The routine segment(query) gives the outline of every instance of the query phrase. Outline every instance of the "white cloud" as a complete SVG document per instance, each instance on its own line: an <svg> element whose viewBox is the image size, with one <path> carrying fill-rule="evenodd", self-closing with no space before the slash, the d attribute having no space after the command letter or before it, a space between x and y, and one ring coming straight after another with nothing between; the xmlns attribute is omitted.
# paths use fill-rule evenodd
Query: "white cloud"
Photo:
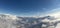
<svg viewBox="0 0 60 28"><path fill-rule="evenodd" d="M56 8L58 9L54 9L51 11L52 12L48 14L51 16L53 16L59 18L60 16L60 8Z"/></svg>
<svg viewBox="0 0 60 28"><path fill-rule="evenodd" d="M18 18L14 15L6 14L0 14L0 18L11 19L13 20L16 19Z"/></svg>
<svg viewBox="0 0 60 28"><path fill-rule="evenodd" d="M11 23L16 23L16 20L15 19L18 19L18 21L22 22L21 22L26 24L26 22L25 21L22 21L23 19L21 19L17 17L15 15L11 15L11 14L0 14L0 26L2 28L6 27L6 28L10 28L10 27L16 28L16 26ZM60 19L56 19L56 20L50 20L46 18L44 20L42 20L42 22L50 22L51 25L51 22L54 22L55 23L56 21L60 21ZM51 13L50 15L52 16L59 17L60 14L60 12L57 12L57 13ZM17 25L17 28L18 26L20 27L19 25L21 24L19 24ZM37 24L37 22L34 22L35 24ZM24 27L24 24L21 25ZM36 17L34 17L35 19ZM45 25L43 25L45 27ZM27 23L27 24L29 24ZM9 26L7 27L7 26ZM42 17L43 18L43 17ZM21 20L21 21L20 20ZM48 23L49 24L49 23ZM3 26L3 27L2 26ZM53 27L53 26L52 26Z"/></svg>
<svg viewBox="0 0 60 28"><path fill-rule="evenodd" d="M13 15L7 14L0 14L0 28L15 28L17 26L13 26L13 23L16 22L17 17Z"/></svg>
<svg viewBox="0 0 60 28"><path fill-rule="evenodd" d="M42 14L41 16L49 16L47 15L51 16L58 17L56 18L60 17L60 8L55 8L57 9L52 9L52 10Z"/></svg>

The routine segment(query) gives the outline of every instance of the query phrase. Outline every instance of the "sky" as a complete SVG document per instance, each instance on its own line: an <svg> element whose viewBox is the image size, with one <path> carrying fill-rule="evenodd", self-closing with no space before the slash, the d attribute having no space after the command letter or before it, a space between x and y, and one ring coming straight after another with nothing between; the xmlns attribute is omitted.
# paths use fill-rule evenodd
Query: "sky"
<svg viewBox="0 0 60 28"><path fill-rule="evenodd" d="M58 12L60 12L60 0L0 0L0 13L7 14L11 14L21 16L41 16L42 14L42 16L46 15L50 15L54 14Z"/></svg>

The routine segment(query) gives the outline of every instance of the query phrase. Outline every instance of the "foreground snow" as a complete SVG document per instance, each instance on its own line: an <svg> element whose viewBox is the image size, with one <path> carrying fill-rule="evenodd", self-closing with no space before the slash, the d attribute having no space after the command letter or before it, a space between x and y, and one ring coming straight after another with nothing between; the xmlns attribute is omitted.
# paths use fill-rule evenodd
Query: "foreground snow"
<svg viewBox="0 0 60 28"><path fill-rule="evenodd" d="M58 23L56 27L56 28L60 28L60 23Z"/></svg>

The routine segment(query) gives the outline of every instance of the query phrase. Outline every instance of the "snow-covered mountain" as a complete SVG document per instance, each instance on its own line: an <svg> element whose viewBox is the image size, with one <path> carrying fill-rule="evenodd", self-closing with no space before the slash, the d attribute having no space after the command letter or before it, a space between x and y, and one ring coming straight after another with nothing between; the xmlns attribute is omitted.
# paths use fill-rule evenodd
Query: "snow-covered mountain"
<svg viewBox="0 0 60 28"><path fill-rule="evenodd" d="M55 17L50 16L46 16L37 18L33 17L21 17L13 15L7 14L0 14L0 28L43 28L41 27L47 28L54 27L58 25L56 24L60 22L60 19L56 19Z"/></svg>
<svg viewBox="0 0 60 28"><path fill-rule="evenodd" d="M19 22L19 24L21 23L22 24L21 27L18 28L41 28L44 27L44 28L56 28L57 24L60 23L60 19L58 19L52 16L44 16L44 17L35 18L35 17L24 17L25 18L21 17L19 19L23 19L16 22ZM19 26L20 26L20 25Z"/></svg>

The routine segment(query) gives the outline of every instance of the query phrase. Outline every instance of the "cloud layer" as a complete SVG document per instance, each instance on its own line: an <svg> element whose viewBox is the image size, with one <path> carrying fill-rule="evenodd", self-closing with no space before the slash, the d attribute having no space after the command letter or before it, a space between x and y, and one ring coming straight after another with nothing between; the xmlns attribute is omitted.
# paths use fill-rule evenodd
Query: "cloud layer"
<svg viewBox="0 0 60 28"><path fill-rule="evenodd" d="M21 17L13 15L7 14L0 14L0 28L40 28L44 27L48 28L58 26L56 24L60 22L60 19L56 19L55 17L50 16L38 17L39 18L31 17ZM42 25L41 26L41 24L42 24Z"/></svg>

